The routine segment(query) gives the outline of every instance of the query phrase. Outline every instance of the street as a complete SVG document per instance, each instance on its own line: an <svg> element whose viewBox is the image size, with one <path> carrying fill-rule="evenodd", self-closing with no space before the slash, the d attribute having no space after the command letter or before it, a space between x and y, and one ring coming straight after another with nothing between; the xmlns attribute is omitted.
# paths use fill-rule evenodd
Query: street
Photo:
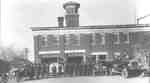
<svg viewBox="0 0 150 83"><path fill-rule="evenodd" d="M109 82L114 83L149 83L150 79L150 78L146 77L143 78L143 77L130 78L126 79L122 78L118 76L109 76L105 77L107 76L102 77L98 76L99 77L74 77L68 78L70 77L62 78L52 78L48 79L36 80L30 81L20 82L23 83L71 83L69 82L74 83L111 83Z"/></svg>

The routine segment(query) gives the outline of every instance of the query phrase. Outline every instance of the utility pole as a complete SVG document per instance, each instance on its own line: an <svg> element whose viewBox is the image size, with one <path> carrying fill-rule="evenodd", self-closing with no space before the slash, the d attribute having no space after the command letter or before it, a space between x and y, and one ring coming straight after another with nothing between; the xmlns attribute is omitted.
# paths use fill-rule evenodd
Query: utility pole
<svg viewBox="0 0 150 83"><path fill-rule="evenodd" d="M27 59L28 55L28 48L24 48L24 59Z"/></svg>
<svg viewBox="0 0 150 83"><path fill-rule="evenodd" d="M137 24L139 24L139 21L146 18L150 16L150 14L147 14L147 15L140 17L135 20L137 20Z"/></svg>

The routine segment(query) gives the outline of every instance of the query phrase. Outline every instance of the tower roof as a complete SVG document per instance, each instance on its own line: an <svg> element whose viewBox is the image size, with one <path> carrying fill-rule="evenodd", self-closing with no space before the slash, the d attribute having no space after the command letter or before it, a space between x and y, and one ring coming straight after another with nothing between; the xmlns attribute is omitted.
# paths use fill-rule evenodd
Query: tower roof
<svg viewBox="0 0 150 83"><path fill-rule="evenodd" d="M81 5L77 2L73 1L69 1L63 4L63 8L66 8L66 6L71 5L77 5L75 6L79 8L80 6Z"/></svg>

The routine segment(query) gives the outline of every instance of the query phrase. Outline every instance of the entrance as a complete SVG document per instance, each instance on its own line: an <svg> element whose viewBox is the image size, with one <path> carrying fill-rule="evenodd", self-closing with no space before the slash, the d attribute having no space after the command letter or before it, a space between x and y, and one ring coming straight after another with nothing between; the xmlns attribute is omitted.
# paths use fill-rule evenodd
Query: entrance
<svg viewBox="0 0 150 83"><path fill-rule="evenodd" d="M95 64L96 62L96 55L90 55L92 56L88 56L88 63L92 63Z"/></svg>
<svg viewBox="0 0 150 83"><path fill-rule="evenodd" d="M67 63L75 63L79 64L83 62L83 56L68 56L67 59Z"/></svg>
<svg viewBox="0 0 150 83"><path fill-rule="evenodd" d="M98 60L103 61L107 60L106 59L106 55L97 55Z"/></svg>
<svg viewBox="0 0 150 83"><path fill-rule="evenodd" d="M52 74L61 73L64 71L63 65L64 67L63 63L63 59L59 57L52 57L48 58L42 58L41 63L44 64L42 63L50 65L49 66L49 73L54 73Z"/></svg>
<svg viewBox="0 0 150 83"><path fill-rule="evenodd" d="M51 64L52 63L56 63L57 61L57 57L53 57L49 58L42 58L41 63Z"/></svg>
<svg viewBox="0 0 150 83"><path fill-rule="evenodd" d="M106 55L93 55L89 56L88 62L89 61L91 63L97 63L103 61L107 60L106 59Z"/></svg>
<svg viewBox="0 0 150 83"><path fill-rule="evenodd" d="M91 53L91 56L90 57L93 63L98 63L102 61L106 61L106 60L108 53L106 52L95 52Z"/></svg>

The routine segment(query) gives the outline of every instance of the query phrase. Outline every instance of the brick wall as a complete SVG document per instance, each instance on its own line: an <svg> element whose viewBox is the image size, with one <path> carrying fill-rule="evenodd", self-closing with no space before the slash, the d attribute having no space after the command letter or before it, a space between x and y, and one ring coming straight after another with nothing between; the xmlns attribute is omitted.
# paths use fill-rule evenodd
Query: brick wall
<svg viewBox="0 0 150 83"><path fill-rule="evenodd" d="M114 58L115 51L120 53L120 56L122 56L126 54L130 56L132 58L134 54L134 45L138 44L143 43L144 37L144 32L131 32L127 33L119 32L119 43L116 43L117 39L117 35L113 33L105 33L105 44L101 44L101 38L98 38L102 36L98 35L100 36L95 36L95 41L93 41L93 34L91 33L87 34L73 35L76 36L80 36L80 39L74 39L79 37L73 37L66 41L66 39L65 35L59 35L59 39L57 41L55 37L51 36L47 36L48 39L47 39L45 43L45 38L44 40L43 35L36 36L34 37L35 51L35 60L36 62L39 61L38 56L38 51L46 51L59 50L62 52L58 55L61 56L66 57L64 51L67 50L75 50L84 49L87 51L83 54L87 56L91 55L91 52L108 52L108 57L106 58L110 59ZM126 42L127 38L127 34L129 37L129 42ZM66 42L71 42L76 44L66 44ZM95 42L96 40L96 43L94 44L91 43ZM60 44L55 44L58 43ZM78 43L80 44L77 44Z"/></svg>

